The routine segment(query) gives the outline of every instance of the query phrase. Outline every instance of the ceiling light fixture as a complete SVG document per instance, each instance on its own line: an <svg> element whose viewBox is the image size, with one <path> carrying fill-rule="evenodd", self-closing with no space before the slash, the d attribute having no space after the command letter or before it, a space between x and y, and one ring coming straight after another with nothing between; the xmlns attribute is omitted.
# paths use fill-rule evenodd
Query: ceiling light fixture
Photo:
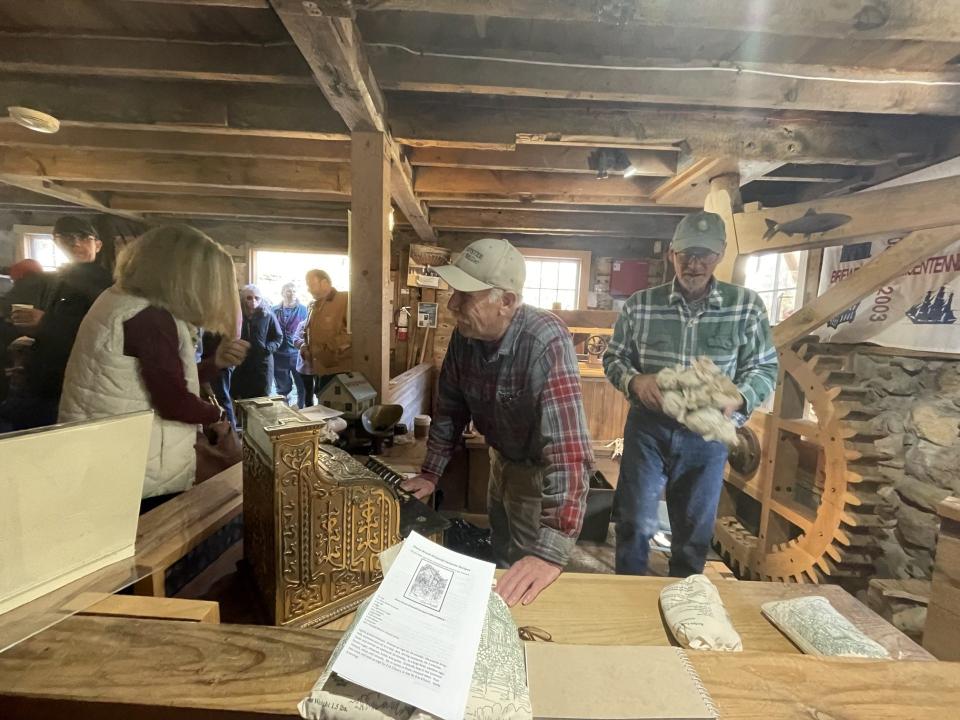
<svg viewBox="0 0 960 720"><path fill-rule="evenodd" d="M632 163L624 150L616 148L601 148L592 152L588 157L588 168L597 172L596 179L607 179L611 172L622 172L624 178L628 178L639 174L639 169Z"/></svg>
<svg viewBox="0 0 960 720"><path fill-rule="evenodd" d="M7 108L9 116L13 122L21 126L37 132L49 134L56 133L60 128L60 121L52 115L28 108L17 106L11 106Z"/></svg>

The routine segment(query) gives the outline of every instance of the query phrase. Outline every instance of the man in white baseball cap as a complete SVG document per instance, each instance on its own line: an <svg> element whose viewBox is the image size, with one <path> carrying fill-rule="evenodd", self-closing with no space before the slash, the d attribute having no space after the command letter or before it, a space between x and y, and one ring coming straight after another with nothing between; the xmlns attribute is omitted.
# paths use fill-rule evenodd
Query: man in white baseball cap
<svg viewBox="0 0 960 720"><path fill-rule="evenodd" d="M585 509L589 469L593 460L582 402L579 371L569 331L556 315L521 302L526 270L523 255L505 239L481 239L469 245L453 264L434 269L454 291L448 306L458 322L441 369L438 399L421 473L403 485L421 498L432 493L471 418L491 448L491 470L488 499L494 556L498 566L511 568L498 582L497 589L508 605L528 604L560 575L579 534Z"/></svg>

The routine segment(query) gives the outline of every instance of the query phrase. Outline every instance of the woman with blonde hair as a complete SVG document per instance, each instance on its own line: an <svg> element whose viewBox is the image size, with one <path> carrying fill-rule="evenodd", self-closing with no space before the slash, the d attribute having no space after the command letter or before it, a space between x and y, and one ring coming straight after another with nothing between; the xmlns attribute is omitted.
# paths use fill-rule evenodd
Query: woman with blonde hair
<svg viewBox="0 0 960 720"><path fill-rule="evenodd" d="M143 497L158 498L186 490L195 482L197 427L219 423L221 409L199 398L199 384L214 377L221 368L239 364L246 355L246 343L238 340L239 310L233 261L224 248L201 232L183 224L152 229L123 249L117 262L114 285L98 298L82 322L67 365L59 417L61 422L96 418L149 409L155 412ZM200 327L227 338L217 346L214 356L197 364L195 355Z"/></svg>

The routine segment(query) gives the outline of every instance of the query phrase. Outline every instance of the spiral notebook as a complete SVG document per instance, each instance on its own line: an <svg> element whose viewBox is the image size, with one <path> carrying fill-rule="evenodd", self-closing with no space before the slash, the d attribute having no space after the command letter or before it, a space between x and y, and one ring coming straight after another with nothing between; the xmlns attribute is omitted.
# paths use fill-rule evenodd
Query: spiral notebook
<svg viewBox="0 0 960 720"><path fill-rule="evenodd" d="M684 651L676 647L566 645L551 643L527 642L525 646L527 666L527 678L534 717L545 720L576 718L588 720L715 720L720 716L717 709Z"/></svg>

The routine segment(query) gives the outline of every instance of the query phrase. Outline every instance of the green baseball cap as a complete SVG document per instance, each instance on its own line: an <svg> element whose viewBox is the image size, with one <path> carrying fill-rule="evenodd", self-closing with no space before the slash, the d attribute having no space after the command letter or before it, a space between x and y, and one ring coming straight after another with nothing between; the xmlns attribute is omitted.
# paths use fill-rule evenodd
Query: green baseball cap
<svg viewBox="0 0 960 720"><path fill-rule="evenodd" d="M725 245L725 228L722 218L717 214L705 211L700 211L685 216L677 226L671 244L671 249L677 252L699 249L717 253L723 253Z"/></svg>

